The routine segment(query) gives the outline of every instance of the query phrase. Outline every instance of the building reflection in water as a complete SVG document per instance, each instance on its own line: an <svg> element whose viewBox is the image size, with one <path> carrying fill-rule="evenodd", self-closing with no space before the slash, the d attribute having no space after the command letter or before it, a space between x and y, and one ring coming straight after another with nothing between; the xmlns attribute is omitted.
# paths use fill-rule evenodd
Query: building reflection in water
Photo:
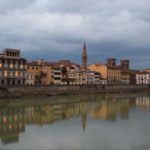
<svg viewBox="0 0 150 150"><path fill-rule="evenodd" d="M114 121L116 120L117 115L121 115L119 116L123 119L128 119L129 115L130 102L129 99L121 100L116 101L116 100L113 99L112 101L103 101L100 103L99 104L95 104L95 109L92 110L90 114L90 115L92 118L105 120Z"/></svg>
<svg viewBox="0 0 150 150"><path fill-rule="evenodd" d="M26 125L35 124L41 126L45 124L51 124L59 120L68 120L71 118L81 118L81 122L83 130L85 133L87 117L94 119L106 120L111 121L115 121L118 116L122 119L128 119L129 117L129 112L130 108L134 106L150 108L150 98L148 97L135 97L134 99L126 98L122 98L118 99L114 97L103 97L103 99L95 100L96 101L85 100L79 99L81 100L70 102L72 101L68 101L58 104L60 103L52 103L50 104L46 102L36 103L29 104L29 100L28 102L23 104L19 103L13 104L15 103L10 102L9 105L5 103L0 103L0 139L3 144L13 143L18 142L19 138L19 133L23 132L25 131L25 127Z"/></svg>
<svg viewBox="0 0 150 150"><path fill-rule="evenodd" d="M137 97L136 100L136 106L142 108L146 109L150 109L150 98L147 96L142 97L141 95L141 97Z"/></svg>

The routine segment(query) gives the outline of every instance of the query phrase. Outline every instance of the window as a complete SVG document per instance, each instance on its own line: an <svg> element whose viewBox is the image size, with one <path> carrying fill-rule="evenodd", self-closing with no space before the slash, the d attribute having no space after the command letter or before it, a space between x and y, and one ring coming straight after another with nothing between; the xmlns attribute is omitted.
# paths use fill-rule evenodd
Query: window
<svg viewBox="0 0 150 150"><path fill-rule="evenodd" d="M9 67L12 68L13 68L13 64L10 64Z"/></svg>
<svg viewBox="0 0 150 150"><path fill-rule="evenodd" d="M18 77L20 77L20 72L18 72Z"/></svg>
<svg viewBox="0 0 150 150"><path fill-rule="evenodd" d="M4 80L2 78L1 83L4 84Z"/></svg>
<svg viewBox="0 0 150 150"><path fill-rule="evenodd" d="M14 59L13 62L14 66L16 63L16 61Z"/></svg>
<svg viewBox="0 0 150 150"><path fill-rule="evenodd" d="M4 72L4 77L8 77L6 76L8 75L6 69Z"/></svg>
<svg viewBox="0 0 150 150"><path fill-rule="evenodd" d="M2 64L6 63L4 62L6 61L2 60Z"/></svg>
<svg viewBox="0 0 150 150"><path fill-rule="evenodd" d="M21 80L18 80L18 84L19 86L21 82L19 81Z"/></svg>
<svg viewBox="0 0 150 150"><path fill-rule="evenodd" d="M22 77L25 77L25 72L22 72Z"/></svg>
<svg viewBox="0 0 150 150"><path fill-rule="evenodd" d="M54 80L60 80L62 78L58 77L55 77Z"/></svg>
<svg viewBox="0 0 150 150"><path fill-rule="evenodd" d="M15 77L18 77L18 71L15 72Z"/></svg>
<svg viewBox="0 0 150 150"><path fill-rule="evenodd" d="M21 64L20 63L20 68L23 69L23 65Z"/></svg>
<svg viewBox="0 0 150 150"><path fill-rule="evenodd" d="M9 70L7 76L10 77L10 73Z"/></svg>

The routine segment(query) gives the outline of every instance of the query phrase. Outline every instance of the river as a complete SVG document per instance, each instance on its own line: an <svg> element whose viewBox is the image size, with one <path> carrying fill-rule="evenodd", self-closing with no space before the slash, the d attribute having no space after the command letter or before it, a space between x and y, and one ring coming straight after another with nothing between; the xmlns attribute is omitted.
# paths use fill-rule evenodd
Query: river
<svg viewBox="0 0 150 150"><path fill-rule="evenodd" d="M150 94L146 93L138 94L127 94L117 94L95 95L62 96L56 97L46 97L13 99L0 99L0 150L150 150Z"/></svg>

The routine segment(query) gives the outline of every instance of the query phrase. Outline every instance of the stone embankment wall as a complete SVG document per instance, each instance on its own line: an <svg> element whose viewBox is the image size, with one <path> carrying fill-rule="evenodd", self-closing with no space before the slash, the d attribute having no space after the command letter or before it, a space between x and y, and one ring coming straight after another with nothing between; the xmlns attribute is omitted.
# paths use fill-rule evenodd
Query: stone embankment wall
<svg viewBox="0 0 150 150"><path fill-rule="evenodd" d="M16 86L0 87L0 97L12 97L31 96L48 96L59 95L64 94L62 95L73 94L84 94L97 93L122 92L137 92L150 91L150 86L148 85L50 85L46 86L42 85L37 85L35 86Z"/></svg>

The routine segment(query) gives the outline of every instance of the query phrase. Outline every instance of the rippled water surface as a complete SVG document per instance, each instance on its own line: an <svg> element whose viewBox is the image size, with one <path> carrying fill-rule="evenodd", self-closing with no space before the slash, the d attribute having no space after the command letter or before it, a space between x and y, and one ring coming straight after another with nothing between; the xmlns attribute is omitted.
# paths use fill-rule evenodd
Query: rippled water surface
<svg viewBox="0 0 150 150"><path fill-rule="evenodd" d="M150 95L145 93L143 94L129 94L95 95L73 96L68 96L44 98L36 98L12 99L8 99L0 100L0 150L150 150Z"/></svg>

